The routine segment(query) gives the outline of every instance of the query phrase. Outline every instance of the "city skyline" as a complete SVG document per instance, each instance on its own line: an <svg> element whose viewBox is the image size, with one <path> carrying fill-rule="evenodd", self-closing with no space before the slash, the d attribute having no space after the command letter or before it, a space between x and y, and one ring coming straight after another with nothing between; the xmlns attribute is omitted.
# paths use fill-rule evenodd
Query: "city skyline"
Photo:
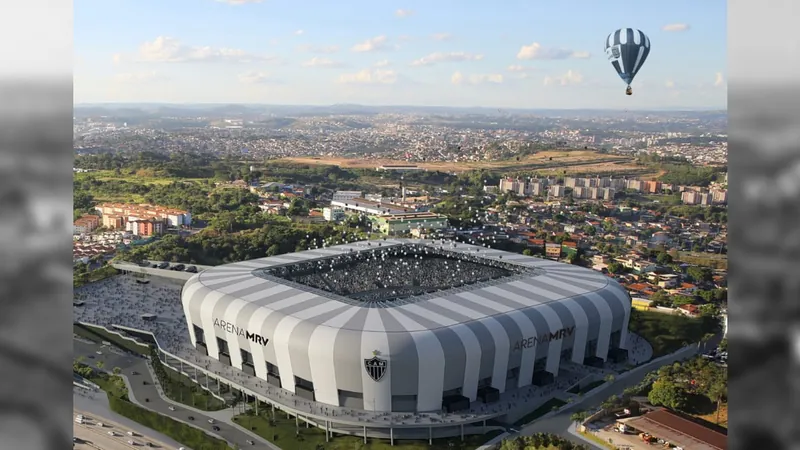
<svg viewBox="0 0 800 450"><path fill-rule="evenodd" d="M661 4L630 5L619 1L605 2L601 11L589 1L533 5L520 1L505 2L503 9L475 3L438 2L434 5L413 0L383 4L349 1L347 7L315 1L298 8L293 4L252 0L176 0L170 3L126 0L110 3L82 0L75 3L75 58L74 103L231 103L324 105L344 103L371 105L403 105L542 109L725 109L727 105L726 4L717 0L701 3L684 0ZM602 45L608 33L622 26L637 27L649 35L654 50L633 84L634 96L624 96L624 84L607 61Z"/></svg>

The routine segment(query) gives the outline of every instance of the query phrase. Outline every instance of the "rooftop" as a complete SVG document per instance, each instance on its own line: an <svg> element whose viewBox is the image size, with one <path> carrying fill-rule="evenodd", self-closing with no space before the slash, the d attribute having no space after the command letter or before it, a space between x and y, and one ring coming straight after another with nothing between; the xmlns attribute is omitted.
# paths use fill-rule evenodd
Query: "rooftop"
<svg viewBox="0 0 800 450"><path fill-rule="evenodd" d="M663 408L643 415L625 420L625 424L638 430L668 441L672 444L686 449L699 450L727 450L727 435L683 417L669 410Z"/></svg>

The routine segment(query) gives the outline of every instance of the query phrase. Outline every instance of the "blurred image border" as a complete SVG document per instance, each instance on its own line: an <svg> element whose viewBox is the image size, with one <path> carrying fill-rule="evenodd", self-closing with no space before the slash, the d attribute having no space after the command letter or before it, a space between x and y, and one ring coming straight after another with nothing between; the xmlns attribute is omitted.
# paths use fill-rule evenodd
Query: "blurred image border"
<svg viewBox="0 0 800 450"><path fill-rule="evenodd" d="M762 4L740 0L730 0L728 4L728 69L729 146L728 172L732 181L729 185L729 291L729 440L731 449L770 448L793 448L800 430L800 418L796 417L800 396L792 381L800 378L791 351L792 342L798 339L789 333L798 324L800 305L798 254L782 246L788 232L785 207L797 209L800 199L790 197L772 202L758 200L747 193L760 180L773 181L789 162L800 163L800 142L788 138L800 122L800 77L793 83L787 81L786 72L797 73L798 38L776 25L774 18L792 16L797 8L796 3L782 0ZM741 41L758 38L754 36L768 36L783 41L783 45L759 47L761 53L756 59ZM756 243L751 236L772 233L768 229L783 230L774 234L775 242L764 245L761 238ZM774 61L769 70L759 70L759 61ZM787 221L796 227L797 213Z"/></svg>
<svg viewBox="0 0 800 450"><path fill-rule="evenodd" d="M72 435L72 285L69 280L72 264L71 246L72 162L72 2L56 2L52 0L30 0L12 5L4 5L3 14L9 19L0 32L6 42L18 42L0 51L3 61L0 77L0 152L1 190L20 194L24 205L0 215L5 236L2 250L4 263L0 269L0 297L4 310L0 317L0 374L3 380L0 389L0 411L5 418L0 422L1 448L66 448ZM29 434L20 430L36 430Z"/></svg>

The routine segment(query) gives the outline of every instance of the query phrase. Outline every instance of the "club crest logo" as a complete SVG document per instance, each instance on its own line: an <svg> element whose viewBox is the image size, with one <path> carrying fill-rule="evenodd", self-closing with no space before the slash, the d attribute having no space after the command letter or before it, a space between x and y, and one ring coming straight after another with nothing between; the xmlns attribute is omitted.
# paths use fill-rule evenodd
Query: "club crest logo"
<svg viewBox="0 0 800 450"><path fill-rule="evenodd" d="M375 382L379 382L385 375L387 371L388 367L388 361L379 357L380 352L376 349L373 353L373 357L368 359L364 359L364 366L367 373Z"/></svg>

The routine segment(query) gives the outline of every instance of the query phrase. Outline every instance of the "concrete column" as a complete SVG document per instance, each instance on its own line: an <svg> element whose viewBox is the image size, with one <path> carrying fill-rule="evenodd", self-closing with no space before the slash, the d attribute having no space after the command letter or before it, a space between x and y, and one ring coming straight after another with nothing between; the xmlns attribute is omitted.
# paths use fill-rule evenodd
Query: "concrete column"
<svg viewBox="0 0 800 450"><path fill-rule="evenodd" d="M460 428L461 440L464 441L464 427L463 422L460 426Z"/></svg>
<svg viewBox="0 0 800 450"><path fill-rule="evenodd" d="M329 442L330 434L330 422L326 420L325 422L326 430L326 442Z"/></svg>
<svg viewBox="0 0 800 450"><path fill-rule="evenodd" d="M390 445L393 446L394 444L393 427L390 427Z"/></svg>
<svg viewBox="0 0 800 450"><path fill-rule="evenodd" d="M259 413L258 408L259 405L259 401L258 397L255 397L255 414L257 417Z"/></svg>
<svg viewBox="0 0 800 450"><path fill-rule="evenodd" d="M483 420L482 425L482 431L485 435L486 431L486 420Z"/></svg>
<svg viewBox="0 0 800 450"><path fill-rule="evenodd" d="M183 364L182 360L179 360L179 370L182 374L184 372L183 369Z"/></svg>
<svg viewBox="0 0 800 450"><path fill-rule="evenodd" d="M432 427L429 427L429 445L432 445Z"/></svg>
<svg viewBox="0 0 800 450"><path fill-rule="evenodd" d="M197 368L195 365L194 370L194 377L195 381L198 381Z"/></svg>
<svg viewBox="0 0 800 450"><path fill-rule="evenodd" d="M295 418L296 430L299 430L299 416L296 415Z"/></svg>
<svg viewBox="0 0 800 450"><path fill-rule="evenodd" d="M363 439L365 446L367 443L367 427L365 426L363 426Z"/></svg>
<svg viewBox="0 0 800 450"><path fill-rule="evenodd" d="M310 428L309 418L308 417L304 417L306 418L304 419L306 428Z"/></svg>

